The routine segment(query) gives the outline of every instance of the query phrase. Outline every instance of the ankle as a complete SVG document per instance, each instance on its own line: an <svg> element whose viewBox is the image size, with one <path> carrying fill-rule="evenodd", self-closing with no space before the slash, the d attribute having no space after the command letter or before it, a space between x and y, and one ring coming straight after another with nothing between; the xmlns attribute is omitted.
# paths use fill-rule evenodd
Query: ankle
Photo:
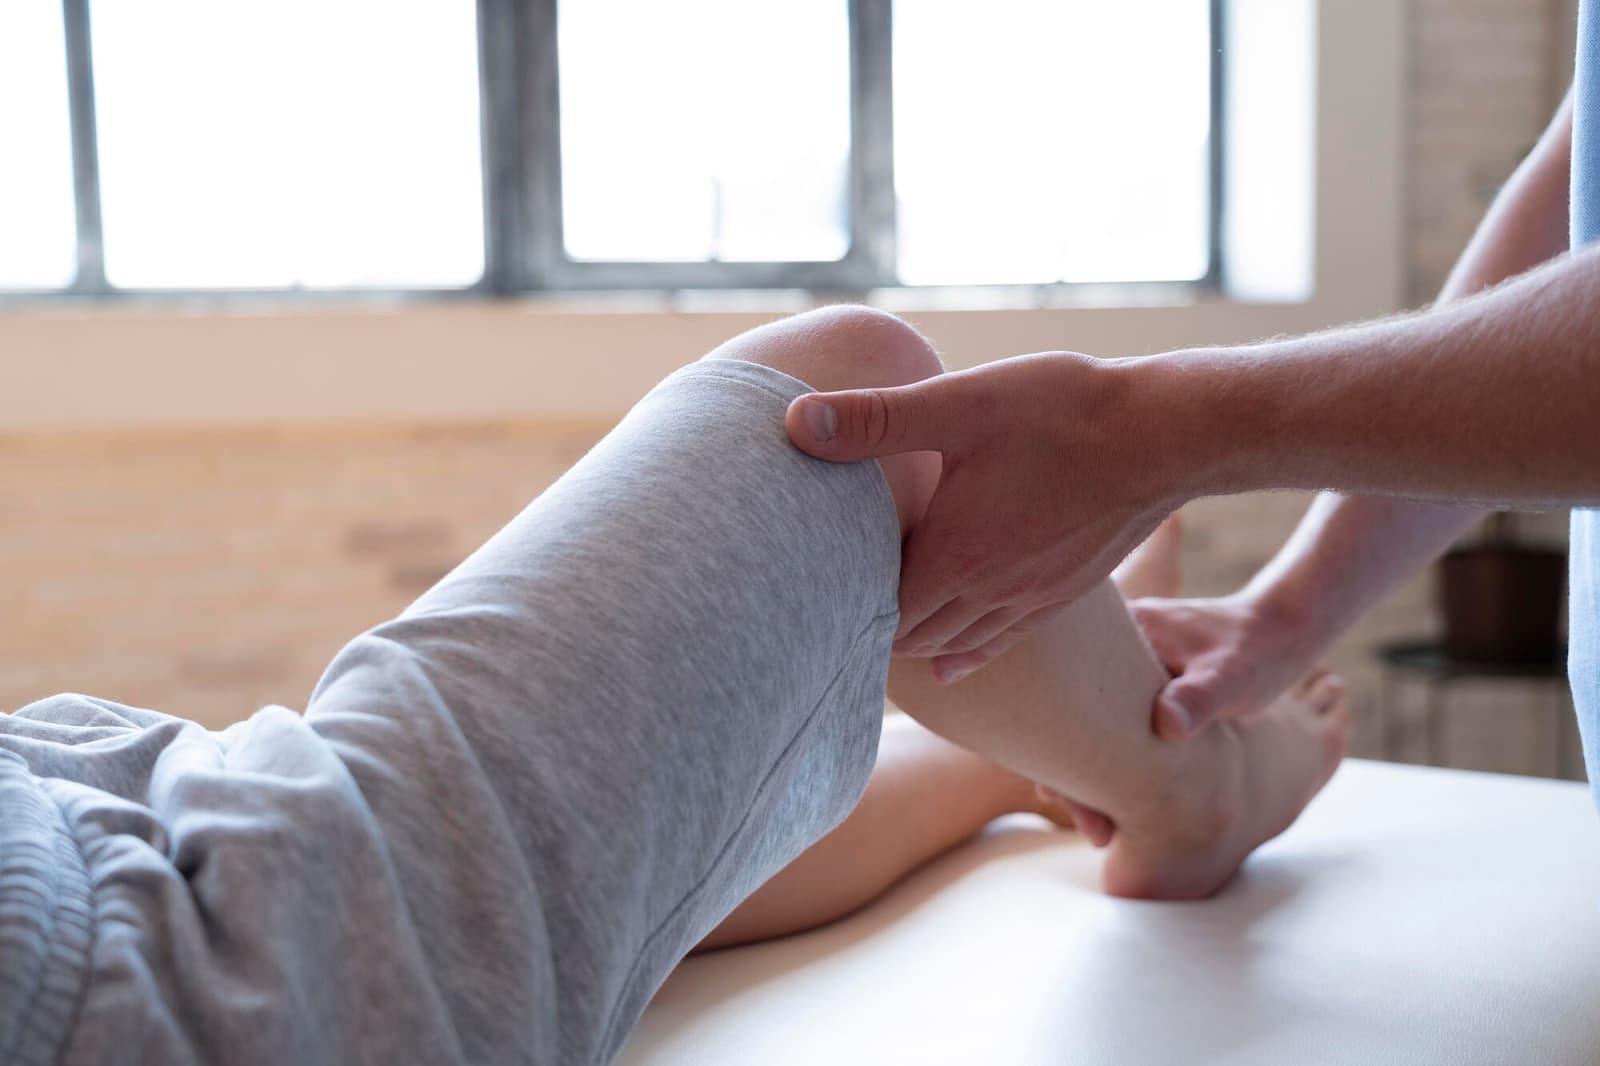
<svg viewBox="0 0 1600 1066"><path fill-rule="evenodd" d="M1213 749L1209 758L1190 764L1205 771L1176 776L1139 820L1120 824L1103 872L1103 885L1108 895L1157 900L1199 899L1211 895L1230 878L1238 863L1229 857L1229 846L1243 813L1245 782L1244 749L1235 730L1226 722L1207 728L1205 739ZM1203 742L1199 737L1185 743Z"/></svg>

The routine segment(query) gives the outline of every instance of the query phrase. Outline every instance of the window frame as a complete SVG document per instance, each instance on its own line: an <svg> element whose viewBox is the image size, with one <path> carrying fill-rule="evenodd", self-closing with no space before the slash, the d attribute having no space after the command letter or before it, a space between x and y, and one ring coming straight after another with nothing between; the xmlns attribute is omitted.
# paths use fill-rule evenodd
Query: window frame
<svg viewBox="0 0 1600 1066"><path fill-rule="evenodd" d="M111 286L105 272L96 122L90 0L62 0L75 206L77 267L72 283L60 289L0 290L0 303L74 301L371 303L418 302L607 291L784 290L858 296L874 289L901 287L896 270L892 71L892 0L848 0L850 88L849 246L837 261L582 261L567 255L563 239L556 0L476 0L484 225L484 270L479 280L465 287L413 288L135 288ZM1208 155L1207 269L1198 280L1133 281L1109 286L1119 290L1199 293L1221 291L1223 279L1225 63L1222 54L1226 0L1209 0L1210 120ZM1105 282L1056 282L1030 285L961 286L1104 292Z"/></svg>

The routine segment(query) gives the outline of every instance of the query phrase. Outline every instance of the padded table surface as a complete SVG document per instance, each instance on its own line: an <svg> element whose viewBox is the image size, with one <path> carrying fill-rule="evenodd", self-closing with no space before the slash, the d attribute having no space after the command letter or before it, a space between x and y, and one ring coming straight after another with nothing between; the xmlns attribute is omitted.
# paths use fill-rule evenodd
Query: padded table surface
<svg viewBox="0 0 1600 1066"><path fill-rule="evenodd" d="M1204 903L1164 904L1110 899L1097 890L1101 856L1074 834L1048 831L1041 820L1018 815L917 873L863 912L810 934L692 958L681 965L651 1005L619 1061L654 1066L748 1064L1172 1064L1600 1064L1600 824L1586 787L1572 783L1350 761L1290 831L1259 851L1220 896Z"/></svg>

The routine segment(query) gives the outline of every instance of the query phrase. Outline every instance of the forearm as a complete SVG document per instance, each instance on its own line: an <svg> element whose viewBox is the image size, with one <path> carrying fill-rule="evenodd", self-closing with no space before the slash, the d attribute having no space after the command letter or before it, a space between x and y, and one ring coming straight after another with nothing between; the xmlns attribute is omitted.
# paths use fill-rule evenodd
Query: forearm
<svg viewBox="0 0 1600 1066"><path fill-rule="evenodd" d="M1190 450L1185 467L1170 471L1176 492L1199 495L1277 488L1327 489L1449 502L1525 506L1600 503L1600 344L1595 340L1594 305L1600 290L1599 247L1551 264L1499 288L1437 311L1248 348L1158 355L1126 369L1146 380L1138 389L1157 412L1186 407L1184 419L1166 418Z"/></svg>
<svg viewBox="0 0 1600 1066"><path fill-rule="evenodd" d="M1227 351L1178 353L1136 364L1129 370L1179 393L1203 417L1183 430L1187 440L1213 443L1210 467L1189 471L1189 491L1219 492L1272 487L1325 488L1440 501L1523 504L1596 502L1600 495L1600 420L1593 409L1600 396L1600 345L1594 340L1593 305L1600 292L1600 260L1592 250L1540 267L1493 291L1471 295L1565 251L1571 143L1571 99L1563 104L1538 144L1504 188L1453 273L1434 311L1301 338Z"/></svg>
<svg viewBox="0 0 1600 1066"><path fill-rule="evenodd" d="M1258 573L1244 592L1273 625L1292 626L1315 645L1329 645L1374 605L1437 556L1484 514L1480 508L1432 504L1378 496L1345 496L1326 492L1315 500L1294 533L1275 558Z"/></svg>
<svg viewBox="0 0 1600 1066"><path fill-rule="evenodd" d="M1482 508L1433 504L1395 498L1325 494L1315 502L1290 540L1246 590L1265 609L1306 625L1315 640L1332 640L1381 598L1431 560L1483 515ZM1449 304L1501 283L1558 256L1568 249L1571 107L1569 95L1538 144L1503 187L1439 294L1438 305Z"/></svg>

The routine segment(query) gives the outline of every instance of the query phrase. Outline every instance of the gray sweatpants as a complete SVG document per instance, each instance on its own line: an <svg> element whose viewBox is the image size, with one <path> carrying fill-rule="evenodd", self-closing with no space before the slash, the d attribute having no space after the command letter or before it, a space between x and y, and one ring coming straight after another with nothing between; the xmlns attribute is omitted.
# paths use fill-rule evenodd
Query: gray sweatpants
<svg viewBox="0 0 1600 1066"><path fill-rule="evenodd" d="M845 816L861 792L874 758L895 609L899 548L895 511L876 463L836 467L801 456L785 439L782 412L804 384L752 363L703 361L667 379L576 467L403 615L355 639L333 660L302 717L273 706L218 734L181 719L80 696L55 696L0 718L0 1063L607 1062L675 963L747 894Z"/></svg>

